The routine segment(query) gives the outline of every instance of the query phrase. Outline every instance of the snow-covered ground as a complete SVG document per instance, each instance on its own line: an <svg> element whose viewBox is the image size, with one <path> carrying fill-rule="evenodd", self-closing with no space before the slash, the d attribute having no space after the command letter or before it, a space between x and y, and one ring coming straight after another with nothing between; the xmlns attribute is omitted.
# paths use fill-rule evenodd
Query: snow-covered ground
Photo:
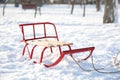
<svg viewBox="0 0 120 80"><path fill-rule="evenodd" d="M105 68L105 71L118 71L118 69L117 69L112 66L113 56L116 56L119 52L120 54L120 15L118 16L119 18L119 23L109 24L104 24L102 23L103 19L103 13L104 9L102 8L101 12L96 12L96 9L94 5L87 5L86 17L82 17L82 13L83 11L80 5L76 5L75 8L73 15L70 14L70 5L45 5L41 8L42 10L42 15L37 14L37 18L34 18L34 11L32 10L22 10L20 5L20 7L15 9L14 5L7 5L6 10L5 16L2 16L2 9L3 5L0 5L0 12L1 10L0 17L0 80L120 80L120 72L116 74L105 74L99 73L95 71L89 72L82 71L69 56L65 56L65 57L57 66L49 68L44 67L42 64L33 64L32 61L28 60L21 56L21 53L24 46L24 44L20 41L22 37L20 30L18 25L22 23L43 22L52 22L56 24L58 33L60 40L60 41L71 42L74 44L71 48L79 48L91 46L95 46L95 49L93 53L95 65L98 68ZM83 67L87 69L92 69L91 63L90 59L85 62L82 63ZM118 9L119 15L120 13L120 5ZM120 61L120 56L118 56L118 61ZM53 57L57 57L54 53ZM79 55L75 57L79 58ZM49 57L46 57L46 61L47 59Z"/></svg>

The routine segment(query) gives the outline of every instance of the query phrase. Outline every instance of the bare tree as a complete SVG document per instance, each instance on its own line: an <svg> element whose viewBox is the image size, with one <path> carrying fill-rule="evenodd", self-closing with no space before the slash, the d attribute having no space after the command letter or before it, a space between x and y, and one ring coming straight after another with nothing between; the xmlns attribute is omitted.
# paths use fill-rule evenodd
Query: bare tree
<svg viewBox="0 0 120 80"><path fill-rule="evenodd" d="M3 8L3 17L5 14L5 9L7 4L9 0L5 0L5 2Z"/></svg>
<svg viewBox="0 0 120 80"><path fill-rule="evenodd" d="M101 0L96 0L96 7L97 11L100 11L101 7Z"/></svg>
<svg viewBox="0 0 120 80"><path fill-rule="evenodd" d="M85 17L86 10L86 6L87 0L83 0L83 7L84 5L83 10L83 17Z"/></svg>
<svg viewBox="0 0 120 80"><path fill-rule="evenodd" d="M72 4L71 10L71 14L73 14L74 7L75 1L76 0L71 0L71 6Z"/></svg>
<svg viewBox="0 0 120 80"><path fill-rule="evenodd" d="M105 0L105 7L104 12L103 23L114 23L115 22L117 18L116 15L116 10L115 12L116 8L117 5L115 4L119 1L115 0ZM117 2L116 3L116 1L117 1Z"/></svg>
<svg viewBox="0 0 120 80"><path fill-rule="evenodd" d="M14 0L15 6L16 7L18 7L18 4L21 3L22 4L22 8L25 9L29 9L27 8L31 9L35 9L34 17L36 17L37 12L39 9L39 13L41 16L41 12L42 0L27 0L29 1L25 0ZM3 8L3 17L5 14L5 10L6 6L10 0L5 0L5 2ZM39 8L36 7L39 6ZM16 4L17 4L17 5L16 6Z"/></svg>

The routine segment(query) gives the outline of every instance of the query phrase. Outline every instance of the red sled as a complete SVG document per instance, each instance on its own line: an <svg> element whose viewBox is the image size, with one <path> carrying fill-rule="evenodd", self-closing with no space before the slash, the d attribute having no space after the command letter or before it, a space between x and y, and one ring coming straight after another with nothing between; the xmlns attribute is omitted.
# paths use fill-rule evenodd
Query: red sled
<svg viewBox="0 0 120 80"><path fill-rule="evenodd" d="M54 48L58 47L58 49L60 53L59 58L58 56L57 60L52 63L48 64L49 63L44 63L44 66L47 67L52 67L58 64L63 59L65 55L71 55L71 56L78 53L83 52L89 52L89 54L84 58L81 60L86 60L92 55L93 51L96 48L94 47L87 47L83 48L73 49L70 47L74 44L72 43L71 43L59 41L58 35L55 24L50 22L41 22L37 23L33 23L25 24L20 24L19 26L21 30L22 34L22 42L26 43L25 44L22 52L23 57L25 54L27 49L28 54L30 59L33 59L33 55L35 54L34 51L35 53L35 48L38 46L42 46L43 48L43 49L40 54L40 57L39 61L34 61L34 63L42 63L43 61L43 57L44 55L46 50L49 49L50 49L51 54L53 52L53 48ZM67 50L63 50L62 47L65 46L69 48ZM30 45L34 45L30 48L28 46Z"/></svg>

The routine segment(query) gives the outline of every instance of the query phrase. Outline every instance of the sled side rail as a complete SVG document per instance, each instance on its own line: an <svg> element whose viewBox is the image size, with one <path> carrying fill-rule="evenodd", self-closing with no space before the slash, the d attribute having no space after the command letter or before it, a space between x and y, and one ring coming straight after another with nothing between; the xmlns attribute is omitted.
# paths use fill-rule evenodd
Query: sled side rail
<svg viewBox="0 0 120 80"><path fill-rule="evenodd" d="M91 51L92 51L96 48L94 47L86 47L88 48L83 48L70 50L63 51L64 54L72 54L80 52Z"/></svg>
<svg viewBox="0 0 120 80"><path fill-rule="evenodd" d="M70 54L71 55L76 53L89 51L91 53L85 58L81 60L86 60L91 56L93 51L95 48L96 47L86 47L88 48L83 48L70 50L63 51L64 54Z"/></svg>

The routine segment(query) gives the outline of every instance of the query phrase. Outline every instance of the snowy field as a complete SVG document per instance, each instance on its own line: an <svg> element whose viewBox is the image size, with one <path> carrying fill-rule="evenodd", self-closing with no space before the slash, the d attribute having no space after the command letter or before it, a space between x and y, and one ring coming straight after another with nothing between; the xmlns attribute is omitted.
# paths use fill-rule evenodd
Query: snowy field
<svg viewBox="0 0 120 80"><path fill-rule="evenodd" d="M96 10L95 5L87 5L86 17L82 17L82 13L83 11L81 7L82 6L76 5L75 8L73 15L70 14L70 5L45 5L41 8L42 10L42 15L37 14L37 18L34 18L34 11L32 10L23 10L20 5L20 7L15 9L14 5L7 5L6 10L5 16L2 16L2 9L3 5L0 5L0 57L0 80L120 80L120 70L119 70L112 65L113 57L120 53L120 15L118 16L119 18L119 23L109 24L102 24L104 11L103 7L100 12L96 12ZM106 68L102 71L119 71L119 73L115 74L105 74L99 73L95 71L90 72L86 72L80 69L76 63L69 57L71 56L65 56L64 58L57 66L49 68L44 67L42 64L34 64L29 60L24 57L21 56L21 53L24 46L24 44L20 41L22 37L19 26L18 25L22 23L43 22L54 22L57 27L58 34L60 39L60 41L71 42L74 44L71 48L80 48L84 47L95 46L95 49L93 53L95 66L98 68ZM85 69L93 69L91 65L91 59L90 59L85 62L81 63ZM118 9L119 15L120 13L120 5ZM120 62L120 54L118 58ZM57 57L55 54L52 56ZM45 59L47 60L47 56ZM57 54L57 49L56 52Z"/></svg>

